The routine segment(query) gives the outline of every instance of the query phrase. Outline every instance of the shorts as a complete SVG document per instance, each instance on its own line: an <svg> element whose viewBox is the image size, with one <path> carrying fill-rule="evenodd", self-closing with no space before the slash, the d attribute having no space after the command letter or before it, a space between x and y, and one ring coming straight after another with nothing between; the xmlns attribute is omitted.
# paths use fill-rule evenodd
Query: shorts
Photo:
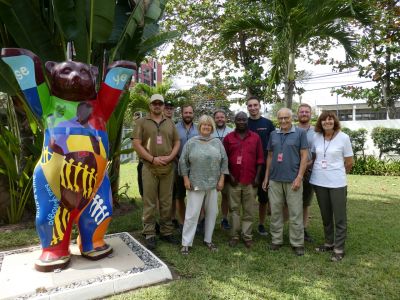
<svg viewBox="0 0 400 300"><path fill-rule="evenodd" d="M304 175L303 182L303 207L309 207L311 204L312 199L314 190L312 184L309 183L309 182L311 175L311 171L309 170L307 170Z"/></svg>
<svg viewBox="0 0 400 300"><path fill-rule="evenodd" d="M261 174L260 185L259 183L257 194L258 198L258 202L262 204L264 204L268 203L269 199L268 196L268 192L264 191L262 188L262 184L265 174L266 168L266 164L263 164L261 170Z"/></svg>

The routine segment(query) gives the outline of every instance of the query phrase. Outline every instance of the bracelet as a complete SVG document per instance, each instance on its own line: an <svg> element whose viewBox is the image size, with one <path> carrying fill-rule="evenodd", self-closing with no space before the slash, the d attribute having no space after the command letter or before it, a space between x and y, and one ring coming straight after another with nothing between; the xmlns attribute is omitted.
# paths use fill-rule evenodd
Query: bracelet
<svg viewBox="0 0 400 300"><path fill-rule="evenodd" d="M153 156L151 163L152 165L154 161L154 159L156 157Z"/></svg>

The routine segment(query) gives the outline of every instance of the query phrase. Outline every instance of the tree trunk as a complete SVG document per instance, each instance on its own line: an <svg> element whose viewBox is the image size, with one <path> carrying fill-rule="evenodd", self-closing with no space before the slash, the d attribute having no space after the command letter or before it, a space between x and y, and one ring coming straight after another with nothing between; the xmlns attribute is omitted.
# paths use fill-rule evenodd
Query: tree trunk
<svg viewBox="0 0 400 300"><path fill-rule="evenodd" d="M119 188L120 166L120 155L119 155L112 157L112 162L110 167L109 174L111 182L111 188L113 200L113 204L115 207L119 207ZM115 140L114 151L118 151L121 147L122 135L123 124L121 124L120 128L119 128L117 136L117 140L116 141Z"/></svg>
<svg viewBox="0 0 400 300"><path fill-rule="evenodd" d="M7 210L10 204L9 184L7 176L3 175L0 175L0 224L3 223L7 222Z"/></svg>
<svg viewBox="0 0 400 300"><path fill-rule="evenodd" d="M287 74L285 84L284 90L285 94L285 103L287 108L291 109L292 107L293 98L295 83L295 52L291 51L289 54L287 70Z"/></svg>
<svg viewBox="0 0 400 300"><path fill-rule="evenodd" d="M120 206L119 201L119 191L120 163L120 157L114 157L114 158L110 168L110 174L112 174L111 178L112 178L111 184L111 188L113 200L113 206L118 207Z"/></svg>

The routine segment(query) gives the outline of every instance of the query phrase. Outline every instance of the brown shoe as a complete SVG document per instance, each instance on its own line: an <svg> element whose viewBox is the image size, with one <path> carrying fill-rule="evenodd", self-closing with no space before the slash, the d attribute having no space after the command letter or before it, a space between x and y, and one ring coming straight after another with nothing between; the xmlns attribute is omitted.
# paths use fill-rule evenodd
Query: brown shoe
<svg viewBox="0 0 400 300"><path fill-rule="evenodd" d="M272 251L277 251L283 246L279 244L275 244L271 243L269 249Z"/></svg>
<svg viewBox="0 0 400 300"><path fill-rule="evenodd" d="M251 240L244 240L244 244L246 248L250 249L252 247L253 241Z"/></svg>
<svg viewBox="0 0 400 300"><path fill-rule="evenodd" d="M232 238L229 242L229 246L232 247L236 247L239 242L239 239L237 238Z"/></svg>

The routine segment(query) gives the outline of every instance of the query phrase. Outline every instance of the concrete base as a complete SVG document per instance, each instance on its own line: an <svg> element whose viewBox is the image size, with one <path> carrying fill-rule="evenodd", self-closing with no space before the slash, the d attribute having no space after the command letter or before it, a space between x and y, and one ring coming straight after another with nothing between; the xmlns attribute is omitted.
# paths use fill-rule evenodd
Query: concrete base
<svg viewBox="0 0 400 300"><path fill-rule="evenodd" d="M113 247L114 252L104 259L97 261L90 261L81 256L77 245L70 245L72 255L70 265L64 270L58 270L48 273L39 272L35 270L34 263L41 253L40 247L33 247L4 252L0 252L0 299L33 299L88 299L99 298L172 279L172 275L167 266L151 252L144 247L128 233L120 233L105 236L105 241Z"/></svg>

